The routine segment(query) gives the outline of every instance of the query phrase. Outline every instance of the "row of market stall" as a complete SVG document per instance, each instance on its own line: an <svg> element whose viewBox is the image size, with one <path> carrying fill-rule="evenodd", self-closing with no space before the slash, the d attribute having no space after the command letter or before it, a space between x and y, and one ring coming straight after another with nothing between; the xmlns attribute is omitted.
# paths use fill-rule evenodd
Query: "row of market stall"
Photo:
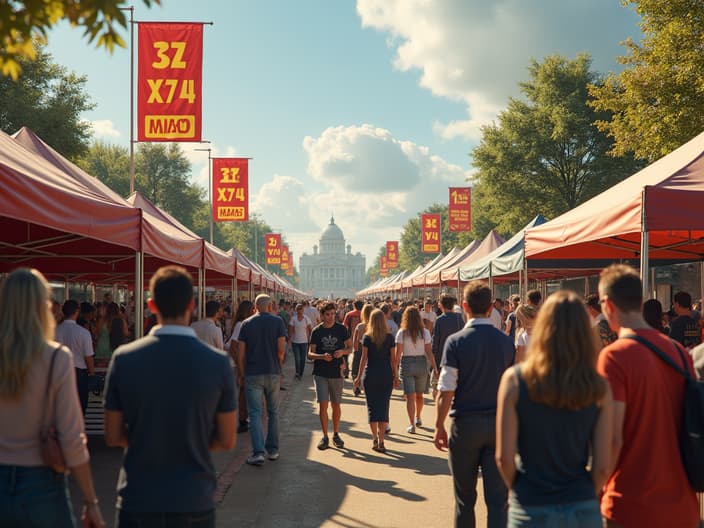
<svg viewBox="0 0 704 528"><path fill-rule="evenodd" d="M21 266L35 267L51 279L69 282L91 282L101 284L124 284L135 292L136 317L142 318L144 283L160 266L177 263L189 270L198 282L202 310L206 286L232 291L235 299L237 291L246 291L249 297L260 291L294 297L305 295L286 280L258 265L235 248L226 252L204 240L137 192L125 199L58 153L29 129L23 128L12 136L0 132L0 274Z"/></svg>
<svg viewBox="0 0 704 528"><path fill-rule="evenodd" d="M492 247L500 237L492 232L482 243L473 242L461 251L457 248L410 273L399 273L380 280L357 294L363 296L392 294L396 292L410 293L412 287L439 287L458 288L461 282L477 279L520 283L523 292L529 281L592 275L613 262L627 263L640 269L645 297L653 295L650 271L655 266L679 263L704 261L704 132L673 152L577 207L550 221L539 215L507 241ZM701 294L704 296L704 280Z"/></svg>

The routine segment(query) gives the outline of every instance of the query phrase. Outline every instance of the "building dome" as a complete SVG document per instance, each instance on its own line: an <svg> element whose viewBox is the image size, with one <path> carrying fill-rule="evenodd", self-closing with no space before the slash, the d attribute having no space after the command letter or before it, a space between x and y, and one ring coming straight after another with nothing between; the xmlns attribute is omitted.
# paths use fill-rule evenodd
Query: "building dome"
<svg viewBox="0 0 704 528"><path fill-rule="evenodd" d="M321 253L344 253L345 241L342 230L335 224L334 217L331 217L330 222L323 232L320 239L320 245Z"/></svg>
<svg viewBox="0 0 704 528"><path fill-rule="evenodd" d="M331 217L330 222L323 232L320 239L321 243L325 241L335 242L344 241L344 236L342 230L335 224L334 217Z"/></svg>

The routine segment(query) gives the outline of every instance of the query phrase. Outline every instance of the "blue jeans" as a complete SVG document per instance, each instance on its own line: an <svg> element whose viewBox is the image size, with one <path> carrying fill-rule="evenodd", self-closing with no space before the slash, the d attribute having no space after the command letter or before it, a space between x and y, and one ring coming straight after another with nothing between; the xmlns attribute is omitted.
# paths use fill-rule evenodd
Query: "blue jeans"
<svg viewBox="0 0 704 528"><path fill-rule="evenodd" d="M278 416L280 387L280 374L262 375L245 376L245 389L250 422L249 428L253 450L253 454L264 454L265 450L270 454L277 453L279 449L279 420ZM263 405L263 400L265 398L268 418L268 427L265 444L262 423Z"/></svg>
<svg viewBox="0 0 704 528"><path fill-rule="evenodd" d="M509 500L508 528L559 528L563 527L570 528L602 528L602 521L599 505L596 499L567 503L558 505L536 506L522 506L512 495Z"/></svg>
<svg viewBox="0 0 704 528"><path fill-rule="evenodd" d="M507 490L495 462L495 414L487 414L464 417L453 420L449 442L449 463L453 479L456 505L455 512L455 528L474 528L476 524L474 510L477 497L476 487L479 467L481 467L485 501L488 513L487 528L505 528L507 520Z"/></svg>
<svg viewBox="0 0 704 528"><path fill-rule="evenodd" d="M148 512L128 512L118 509L116 513L116 520L115 524L116 528L215 528L215 510L211 510L202 512L166 512L162 513Z"/></svg>
<svg viewBox="0 0 704 528"><path fill-rule="evenodd" d="M4 528L73 528L75 524L65 476L57 473L46 467L36 467L0 465L0 525Z"/></svg>
<svg viewBox="0 0 704 528"><path fill-rule="evenodd" d="M308 343L292 343L293 352L295 363L295 369L297 375L302 376L304 372Z"/></svg>

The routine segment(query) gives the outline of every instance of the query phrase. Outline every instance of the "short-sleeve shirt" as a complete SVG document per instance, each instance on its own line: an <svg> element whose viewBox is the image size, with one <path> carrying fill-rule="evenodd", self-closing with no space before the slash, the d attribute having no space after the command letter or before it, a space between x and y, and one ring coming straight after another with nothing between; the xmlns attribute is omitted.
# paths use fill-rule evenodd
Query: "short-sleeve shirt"
<svg viewBox="0 0 704 528"><path fill-rule="evenodd" d="M395 343L403 345L403 357L425 356L425 345L431 344L431 339L430 332L425 328L423 328L423 334L422 339L417 335L415 343L414 343L410 334L408 331L403 329L399 330L396 336Z"/></svg>
<svg viewBox="0 0 704 528"><path fill-rule="evenodd" d="M323 354L328 353L332 355L336 351L345 348L345 341L349 339L349 333L343 324L335 323L327 329L322 323L313 328L310 341L311 345L316 345L316 354ZM330 362L315 359L314 364L313 375L328 378L342 378L340 366L343 360L342 358L335 358Z"/></svg>
<svg viewBox="0 0 704 528"><path fill-rule="evenodd" d="M78 325L74 320L68 319L59 324L56 328L55 333L55 337L58 342L66 346L72 353L75 367L79 369L87 369L85 357L93 356L94 353L91 334L88 330Z"/></svg>
<svg viewBox="0 0 704 528"><path fill-rule="evenodd" d="M244 321L241 327L238 340L246 345L245 360L245 376L281 374L281 367L278 352L278 339L287 335L286 329L281 318L266 312L259 312Z"/></svg>
<svg viewBox="0 0 704 528"><path fill-rule="evenodd" d="M294 333L292 339L292 343L308 343L308 338L307 327L312 325L309 319L303 314L301 321L296 314L291 319L288 326L294 328Z"/></svg>
<svg viewBox="0 0 704 528"><path fill-rule="evenodd" d="M420 313L421 319L424 323L425 325L425 321L429 321L430 323L434 324L437 318L437 315L434 310L429 311L431 312L426 312L425 310L421 310Z"/></svg>
<svg viewBox="0 0 704 528"><path fill-rule="evenodd" d="M195 512L213 509L216 475L209 449L214 430L216 413L231 412L237 409L234 375L225 353L202 343L190 327L156 326L146 337L118 348L112 357L106 381L105 406L106 410L123 412L128 431L129 449L125 450L123 462L118 481L118 506L129 512Z"/></svg>
<svg viewBox="0 0 704 528"><path fill-rule="evenodd" d="M670 326L670 337L681 343L681 344L687 348L693 348L701 343L701 331L698 322L688 315L681 315L671 321Z"/></svg>
<svg viewBox="0 0 704 528"><path fill-rule="evenodd" d="M698 506L696 497L687 480L679 453L679 438L683 411L684 383L682 375L667 365L650 350L634 340L620 339L601 350L597 365L599 371L610 383L614 400L627 404L623 426L623 442L616 469L606 484L601 503L602 516L620 525L627 526L687 528L697 526ZM656 329L640 329L635 332L658 347L678 364L683 363L673 343ZM685 353L689 371L693 371L691 358Z"/></svg>

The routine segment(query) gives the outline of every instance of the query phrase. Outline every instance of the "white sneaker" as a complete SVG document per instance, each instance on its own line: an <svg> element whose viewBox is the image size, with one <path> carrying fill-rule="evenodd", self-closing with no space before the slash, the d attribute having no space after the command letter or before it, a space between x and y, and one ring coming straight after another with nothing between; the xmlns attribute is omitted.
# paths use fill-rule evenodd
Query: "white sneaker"
<svg viewBox="0 0 704 528"><path fill-rule="evenodd" d="M268 453L268 459L271 461L275 461L279 459L280 455L280 453L278 452Z"/></svg>
<svg viewBox="0 0 704 528"><path fill-rule="evenodd" d="M417 417L415 421L415 426L419 427L422 426L422 422L420 417Z"/></svg>
<svg viewBox="0 0 704 528"><path fill-rule="evenodd" d="M406 429L408 433L413 434L416 432L415 426L413 425L411 425Z"/></svg>
<svg viewBox="0 0 704 528"><path fill-rule="evenodd" d="M391 428L390 425L387 425L385 429L385 433L388 434L391 432Z"/></svg>
<svg viewBox="0 0 704 528"><path fill-rule="evenodd" d="M254 454L252 455L246 459L246 463L249 465L260 466L264 464L265 460L265 458L263 454Z"/></svg>

